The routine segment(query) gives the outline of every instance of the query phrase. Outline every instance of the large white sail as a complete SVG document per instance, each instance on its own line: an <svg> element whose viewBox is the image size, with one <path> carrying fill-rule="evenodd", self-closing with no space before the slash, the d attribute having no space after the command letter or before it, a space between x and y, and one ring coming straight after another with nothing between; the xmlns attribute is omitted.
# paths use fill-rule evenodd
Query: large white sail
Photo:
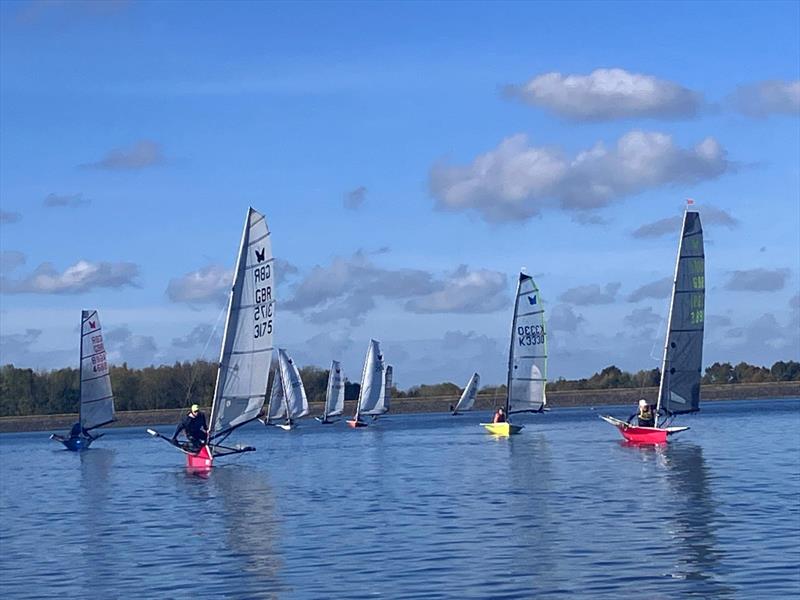
<svg viewBox="0 0 800 600"><path fill-rule="evenodd" d="M300 375L299 370L294 362L283 349L279 349L279 362L284 394L289 418L296 419L308 414L309 408L306 393Z"/></svg>
<svg viewBox="0 0 800 600"><path fill-rule="evenodd" d="M544 313L538 289L533 279L525 273L520 273L516 296L509 355L507 413L540 411L546 404L545 388L546 382L546 365L547 357Z"/></svg>
<svg viewBox="0 0 800 600"><path fill-rule="evenodd" d="M380 351L379 342L375 340L370 340L363 370L361 384L357 414L379 415L384 413L385 386L384 373L385 369L383 357Z"/></svg>
<svg viewBox="0 0 800 600"><path fill-rule="evenodd" d="M669 414L677 414L699 410L704 326L704 301L705 297L703 233L699 213L686 210L684 217L676 264L662 368L662 376L660 384L658 406Z"/></svg>
<svg viewBox="0 0 800 600"><path fill-rule="evenodd" d="M257 418L264 404L273 347L273 321L275 305L274 264L271 248L270 233L264 216L250 208L247 213L231 290L210 422L211 435L221 435L233 428Z"/></svg>
<svg viewBox="0 0 800 600"><path fill-rule="evenodd" d="M326 394L326 399L323 417L329 417L341 415L344 409L345 383L341 369L340 362L333 360L330 369Z"/></svg>
<svg viewBox="0 0 800 600"><path fill-rule="evenodd" d="M83 310L81 318L80 404L80 420L82 427L88 430L109 423L114 420L114 404L109 371L100 322L96 310Z"/></svg>
<svg viewBox="0 0 800 600"><path fill-rule="evenodd" d="M474 373L471 377L467 385L464 389L460 398L453 412L455 413L468 411L473 408L479 387L480 383L480 377L478 373Z"/></svg>

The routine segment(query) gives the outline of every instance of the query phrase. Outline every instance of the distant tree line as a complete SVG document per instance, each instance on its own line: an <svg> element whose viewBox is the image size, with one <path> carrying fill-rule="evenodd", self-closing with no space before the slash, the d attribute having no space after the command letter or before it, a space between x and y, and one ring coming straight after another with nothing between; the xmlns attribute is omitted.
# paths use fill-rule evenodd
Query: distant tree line
<svg viewBox="0 0 800 600"><path fill-rule="evenodd" d="M116 409L120 411L181 408L195 403L205 406L211 405L216 376L217 364L205 360L131 370L126 364L110 367ZM79 405L79 371L71 368L43 371L17 368L9 364L0 368L0 416L77 413ZM771 368L755 366L742 362L736 365L717 362L707 368L702 380L704 384L757 383L779 381L800 381L800 363L793 361L777 361ZM621 370L615 366L610 366L588 378L573 380L559 379L548 383L548 390L585 390L615 388L636 388L657 386L660 378L660 369L643 370L633 374ZM463 389L451 382L414 386L406 391L391 390L394 398L426 398L459 395ZM329 370L315 367L305 367L300 370L309 401L324 402ZM505 393L505 385L481 387L480 395L502 397ZM360 384L347 381L345 385L345 400L356 400L360 390Z"/></svg>

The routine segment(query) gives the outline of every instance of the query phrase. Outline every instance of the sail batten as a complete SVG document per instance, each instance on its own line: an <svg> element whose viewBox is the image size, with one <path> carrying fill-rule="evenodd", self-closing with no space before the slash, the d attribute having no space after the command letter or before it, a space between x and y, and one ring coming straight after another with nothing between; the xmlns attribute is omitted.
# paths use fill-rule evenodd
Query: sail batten
<svg viewBox="0 0 800 600"><path fill-rule="evenodd" d="M658 408L669 414L692 412L699 410L701 377L702 373L702 350L704 330L705 272L703 233L699 213L687 210L684 215L676 262L662 365L662 372L659 389Z"/></svg>
<svg viewBox="0 0 800 600"><path fill-rule="evenodd" d="M271 360L275 301L274 292L274 266L267 224L263 215L250 208L245 221L230 294L210 421L210 436L235 428L256 418L264 405Z"/></svg>
<svg viewBox="0 0 800 600"><path fill-rule="evenodd" d="M83 310L81 317L81 350L80 373L80 423L84 429L89 430L109 423L114 420L114 403L109 370L102 332L98 316L96 310Z"/></svg>
<svg viewBox="0 0 800 600"><path fill-rule="evenodd" d="M538 288L531 276L520 272L512 321L507 382L506 412L510 414L522 412L537 412L542 410L546 403L545 391L547 354L544 310L541 306ZM538 308L532 311L527 309L535 304Z"/></svg>

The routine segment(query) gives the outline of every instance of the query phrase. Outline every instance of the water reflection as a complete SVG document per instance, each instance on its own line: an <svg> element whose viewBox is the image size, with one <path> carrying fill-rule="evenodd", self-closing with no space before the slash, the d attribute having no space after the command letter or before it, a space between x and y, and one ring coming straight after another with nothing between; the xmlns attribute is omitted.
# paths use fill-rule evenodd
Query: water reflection
<svg viewBox="0 0 800 600"><path fill-rule="evenodd" d="M683 594L690 596L723 598L733 596L734 589L720 581L720 573L722 554L718 547L716 528L718 518L702 446L686 443L675 443L665 446L639 446L638 451L644 460L653 461L652 471L661 482L662 496L656 499L653 508L654 515L663 525L662 533L667 534L675 547L671 555L678 557L668 572L672 578L693 581L692 587Z"/></svg>
<svg viewBox="0 0 800 600"><path fill-rule="evenodd" d="M279 574L282 567L282 559L275 546L280 534L274 494L265 473L256 469L234 465L214 468L210 483L217 495L221 500L219 518L226 533L226 546L240 569L237 585L247 590L241 597L277 598L284 589L279 580Z"/></svg>
<svg viewBox="0 0 800 600"><path fill-rule="evenodd" d="M117 451L107 448L94 448L80 453L80 491L75 500L76 511L79 516L79 531L76 531L76 540L86 539L83 543L84 549L80 556L79 564L74 565L78 572L77 577L79 581L91 587L92 593L100 597L112 597L117 593L114 584L117 564L124 561L119 553L121 548L114 544L109 544L107 540L115 538L115 524L117 520L112 509L113 484L111 480Z"/></svg>

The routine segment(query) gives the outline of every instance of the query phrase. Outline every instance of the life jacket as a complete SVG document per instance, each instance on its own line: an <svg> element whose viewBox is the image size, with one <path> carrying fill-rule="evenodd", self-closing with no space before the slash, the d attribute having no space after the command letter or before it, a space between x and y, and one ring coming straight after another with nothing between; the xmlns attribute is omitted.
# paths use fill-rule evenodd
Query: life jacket
<svg viewBox="0 0 800 600"><path fill-rule="evenodd" d="M654 424L655 415L649 406L640 409L638 416L638 421L641 426L653 426Z"/></svg>

